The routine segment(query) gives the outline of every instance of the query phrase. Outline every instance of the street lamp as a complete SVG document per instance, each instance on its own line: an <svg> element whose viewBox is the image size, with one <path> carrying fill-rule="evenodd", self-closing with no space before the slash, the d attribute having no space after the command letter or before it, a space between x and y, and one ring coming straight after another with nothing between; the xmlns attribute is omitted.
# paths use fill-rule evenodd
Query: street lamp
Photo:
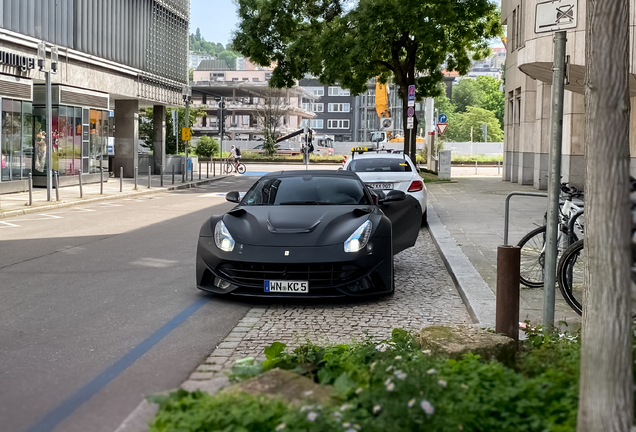
<svg viewBox="0 0 636 432"><path fill-rule="evenodd" d="M58 61L58 48L54 46L51 47L51 66L50 70L46 70L46 43L43 41L38 44L38 69L45 74L45 101L46 111L45 115L46 131L46 164L47 186L47 201L51 201L52 189L52 152L53 148L52 141L52 101L51 74L57 73Z"/></svg>

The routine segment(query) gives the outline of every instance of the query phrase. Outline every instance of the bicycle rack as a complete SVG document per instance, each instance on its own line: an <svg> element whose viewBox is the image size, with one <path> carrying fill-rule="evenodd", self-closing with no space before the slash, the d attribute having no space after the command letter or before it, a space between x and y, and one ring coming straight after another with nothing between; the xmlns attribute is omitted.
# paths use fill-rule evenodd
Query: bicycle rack
<svg viewBox="0 0 636 432"><path fill-rule="evenodd" d="M504 235L503 239L504 241L504 245L508 245L509 218L510 203L510 199L514 196L521 196L544 197L548 197L548 193L542 193L528 192L516 191L508 194L505 201L504 229Z"/></svg>

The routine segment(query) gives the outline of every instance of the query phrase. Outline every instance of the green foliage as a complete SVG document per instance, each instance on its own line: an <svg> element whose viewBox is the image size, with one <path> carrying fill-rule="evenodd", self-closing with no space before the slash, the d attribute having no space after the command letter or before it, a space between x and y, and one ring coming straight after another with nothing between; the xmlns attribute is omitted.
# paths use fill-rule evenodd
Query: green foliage
<svg viewBox="0 0 636 432"><path fill-rule="evenodd" d="M480 87L475 79L469 78L464 78L459 81L459 83L453 86L452 101L456 106L459 112L465 112L468 106L476 107L480 107L481 105L483 95Z"/></svg>
<svg viewBox="0 0 636 432"><path fill-rule="evenodd" d="M185 108L177 108L178 112L178 125L173 125L172 116L173 109L170 108L166 110L165 123L166 121L166 154L177 154L177 140L174 135L174 127L177 126L179 134L179 155L185 152L184 142L181 139L181 128L186 127L185 116ZM153 148L154 127L153 126L153 108L140 109L139 128L139 137L142 141L145 148ZM197 119L204 116L207 112L201 107L196 108L191 107L189 111L189 122L187 128L195 124Z"/></svg>
<svg viewBox="0 0 636 432"><path fill-rule="evenodd" d="M449 126L445 136L451 141L463 142L467 142L471 140L471 126L473 131L473 142L484 142L481 124L488 124L488 142L503 142L503 131L494 113L485 109L476 107L468 106L466 113L456 113L449 116Z"/></svg>
<svg viewBox="0 0 636 432"><path fill-rule="evenodd" d="M193 150L194 154L200 157L209 158L218 155L220 148L219 144L215 138L205 135L200 137L195 146Z"/></svg>
<svg viewBox="0 0 636 432"><path fill-rule="evenodd" d="M231 393L212 396L200 392L188 393L181 390L170 395L155 399L160 405L159 412L151 424L151 432L204 431L267 431L277 430L306 431L357 430L377 432L396 431L458 431L573 432L576 426L580 353L580 338L578 334L547 334L540 331L530 332L528 341L523 343L514 368L470 354L465 355L461 360L452 360L424 351L410 333L396 329L388 340L378 343L368 339L361 342L323 347L308 343L287 354L284 344L274 343L265 352L267 359L262 368L280 367L298 371L320 383L333 385L336 398L333 403L320 406L286 405L278 399Z"/></svg>
<svg viewBox="0 0 636 432"><path fill-rule="evenodd" d="M223 50L225 51L221 51L218 55L219 60L225 60L232 69L236 69L236 61L238 57L238 53L228 50Z"/></svg>
<svg viewBox="0 0 636 432"><path fill-rule="evenodd" d="M275 142L272 138L268 136L266 140L263 144L263 148L265 151L266 155L270 157L274 155L277 151Z"/></svg>
<svg viewBox="0 0 636 432"><path fill-rule="evenodd" d="M476 81L481 91L481 103L479 107L487 110L493 112L500 124L501 130L504 126L504 116L505 100L504 95L500 88L502 81L490 76L478 76Z"/></svg>

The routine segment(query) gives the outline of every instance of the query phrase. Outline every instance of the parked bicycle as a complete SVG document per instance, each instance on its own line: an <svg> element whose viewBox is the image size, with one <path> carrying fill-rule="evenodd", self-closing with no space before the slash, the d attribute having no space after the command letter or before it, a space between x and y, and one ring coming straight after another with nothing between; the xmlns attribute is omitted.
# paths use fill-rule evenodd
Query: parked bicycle
<svg viewBox="0 0 636 432"><path fill-rule="evenodd" d="M223 171L225 174L229 174L233 172L236 172L240 174L244 174L246 171L246 166L242 162L238 162L238 165L235 160L231 158L227 158L223 167Z"/></svg>
<svg viewBox="0 0 636 432"><path fill-rule="evenodd" d="M584 239L580 239L569 246L564 252L558 264L557 273L557 278L560 290L564 298L571 308L580 315L582 315L582 310L584 287L584 271L587 259L584 243ZM636 279L636 200L633 199L631 204L632 218L632 228L631 235L632 241L631 248L632 264L631 268L632 288L632 302L634 305L634 299ZM636 179L631 178L631 193L636 192Z"/></svg>
<svg viewBox="0 0 636 432"><path fill-rule="evenodd" d="M543 287L547 227L545 223L548 213L544 216L544 225L537 228L528 233L519 241L518 245L521 249L520 280L523 285L532 288ZM562 255L569 245L582 237L584 230L584 223L581 210L583 206L583 192L573 187L569 187L567 183L561 183L562 198L559 207L559 223L557 243L558 247L558 256Z"/></svg>

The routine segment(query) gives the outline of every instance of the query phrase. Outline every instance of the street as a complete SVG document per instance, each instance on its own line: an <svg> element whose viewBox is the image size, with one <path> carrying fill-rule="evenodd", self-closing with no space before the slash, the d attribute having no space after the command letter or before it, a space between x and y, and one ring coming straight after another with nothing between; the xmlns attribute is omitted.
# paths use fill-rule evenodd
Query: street
<svg viewBox="0 0 636 432"><path fill-rule="evenodd" d="M0 225L0 297L0 374L3 390L0 394L0 429L4 431L113 431L144 395L177 387L246 313L252 305L235 297L227 300L204 295L195 288L194 256L199 227L210 214L226 211L234 205L224 200L224 193L233 190L246 191L257 177L227 178L198 188L95 203L6 219Z"/></svg>

